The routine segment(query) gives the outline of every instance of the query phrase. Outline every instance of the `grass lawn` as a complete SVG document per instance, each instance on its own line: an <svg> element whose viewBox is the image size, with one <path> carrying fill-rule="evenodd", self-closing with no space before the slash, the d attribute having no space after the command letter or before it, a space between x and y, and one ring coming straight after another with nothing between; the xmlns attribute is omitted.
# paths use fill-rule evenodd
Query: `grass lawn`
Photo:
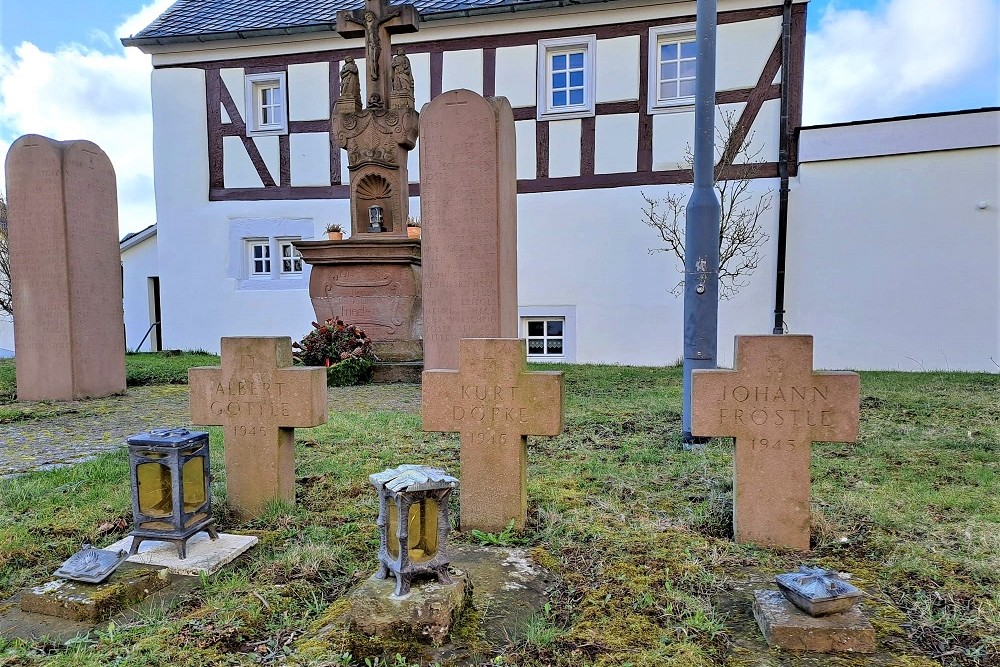
<svg viewBox="0 0 1000 667"><path fill-rule="evenodd" d="M550 604L517 637L501 645L490 645L477 630L481 615L471 612L459 625L462 643L485 665L577 665L623 666L868 665L865 657L800 658L763 649L756 628L731 610L734 585L751 576L792 570L803 561L854 573L854 582L870 594L865 606L890 665L997 665L1000 642L1000 375L947 373L862 373L861 440L856 444L816 444L813 449L813 546L809 556L736 544L730 540L732 444L714 440L703 454L679 451L681 376L679 368L567 366L566 433L554 438L529 438L529 527L521 534L502 538L520 543L557 576ZM260 535L260 546L215 577L203 580L196 594L168 610L62 645L0 641L0 665L141 666L294 664L309 665L417 665L417 655L404 640L378 642L344 632L319 645L310 635L342 606L337 601L374 570L376 498L366 476L403 462L438 464L458 473L458 437L421 433L419 415L392 407L393 386L364 390L390 399L351 402L351 411L332 410L328 425L298 432L296 508L276 506L264 519L240 525L226 512L220 431L212 429L217 518L223 529ZM126 453L120 451L71 467L0 481L0 599L41 580L87 539L102 547L127 532L106 527L130 516Z"/></svg>

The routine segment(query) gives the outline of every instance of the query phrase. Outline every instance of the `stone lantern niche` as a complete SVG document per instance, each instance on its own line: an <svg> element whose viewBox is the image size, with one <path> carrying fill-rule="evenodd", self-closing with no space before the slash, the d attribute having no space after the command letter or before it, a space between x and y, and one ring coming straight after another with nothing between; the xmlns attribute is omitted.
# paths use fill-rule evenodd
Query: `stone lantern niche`
<svg viewBox="0 0 1000 667"><path fill-rule="evenodd" d="M207 531L212 541L218 538L212 516L210 486L211 482L208 433L178 429L156 429L129 437L127 441L129 450L134 528L132 532L131 554L136 554L142 540L167 541L176 544L180 559L186 558L186 542L198 532Z"/></svg>
<svg viewBox="0 0 1000 667"><path fill-rule="evenodd" d="M450 495L459 485L459 480L436 468L416 465L404 465L371 475L369 479L379 494L379 507L378 524L380 534L379 567L376 577L383 580L391 574L396 578L395 597L404 597L409 594L413 578L422 575L435 574L439 583L452 584L448 569L450 561L447 544L450 528L448 506Z"/></svg>

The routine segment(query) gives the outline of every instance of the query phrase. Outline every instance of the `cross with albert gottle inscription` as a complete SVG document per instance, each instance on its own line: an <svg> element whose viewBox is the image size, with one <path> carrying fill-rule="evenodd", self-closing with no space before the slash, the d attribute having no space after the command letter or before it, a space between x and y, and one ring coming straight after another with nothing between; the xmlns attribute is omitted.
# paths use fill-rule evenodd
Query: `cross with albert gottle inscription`
<svg viewBox="0 0 1000 667"><path fill-rule="evenodd" d="M336 20L337 32L346 38L365 37L367 88L370 103L373 93L379 94L381 103L388 106L389 102L391 73L391 42L390 35L418 31L419 16L414 6L409 4L391 6L384 0L365 0L364 10L342 10L337 12Z"/></svg>
<svg viewBox="0 0 1000 667"><path fill-rule="evenodd" d="M735 437L734 488L734 530L737 541L808 550L810 543L810 469L812 441L855 442L858 435L860 379L855 372L816 372L812 371L813 338L807 335L736 336L733 370L717 369L692 371L692 434L699 436Z"/></svg>
<svg viewBox="0 0 1000 667"><path fill-rule="evenodd" d="M259 517L270 500L278 499L294 504L294 428L319 426L327 421L326 369L317 367L292 367L291 339L287 337L226 337L221 340L222 367L198 367L189 369L190 408L192 424L223 426L228 500L242 519Z"/></svg>
<svg viewBox="0 0 1000 667"><path fill-rule="evenodd" d="M525 341L516 339L461 339L459 347L459 370L428 370L423 373L422 399L424 431L460 432L461 502L461 524L463 530L477 529L489 532L502 531L512 519L518 528L524 528L527 507L526 474L526 435L557 435L563 431L563 374L559 372L527 372Z"/></svg>

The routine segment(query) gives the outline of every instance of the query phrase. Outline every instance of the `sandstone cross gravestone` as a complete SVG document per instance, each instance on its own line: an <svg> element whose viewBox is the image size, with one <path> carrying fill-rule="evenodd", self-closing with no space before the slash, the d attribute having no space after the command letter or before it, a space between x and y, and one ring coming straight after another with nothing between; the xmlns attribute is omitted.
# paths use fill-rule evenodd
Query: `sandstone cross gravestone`
<svg viewBox="0 0 1000 667"><path fill-rule="evenodd" d="M735 369L695 370L692 377L692 434L699 436L736 437L734 488L734 530L737 541L808 550L810 534L810 468L812 441L855 442L858 434L860 377L854 372L816 372L812 371L813 337L808 335L736 336L734 357Z"/></svg>
<svg viewBox="0 0 1000 667"><path fill-rule="evenodd" d="M317 427L328 419L326 369L316 367L292 367L291 339L287 337L223 337L221 343L222 367L198 367L189 370L191 420L195 425L223 425L228 499L240 517L246 519L259 516L268 501L276 499L294 503L294 427Z"/></svg>
<svg viewBox="0 0 1000 667"><path fill-rule="evenodd" d="M420 153L421 201L423 256L424 366L428 369L458 369L459 356L458 343L462 338L517 338L517 292L516 201L515 145L513 110L505 97L486 99L470 90L455 90L440 95L422 109Z"/></svg>
<svg viewBox="0 0 1000 667"><path fill-rule="evenodd" d="M563 431L563 407L564 385L562 372L527 372L525 342L517 339L463 339L460 343L460 370L431 370L423 372L423 427L425 431L459 431L461 435L461 523L463 530L501 531L513 520L518 528L524 528L527 507L526 476L526 435L556 435Z"/></svg>
<svg viewBox="0 0 1000 667"><path fill-rule="evenodd" d="M98 146L88 141L59 142L37 135L25 135L13 143L6 158L11 280L14 292L17 393L20 400L67 400L106 396L126 391L125 350L115 172L109 159Z"/></svg>

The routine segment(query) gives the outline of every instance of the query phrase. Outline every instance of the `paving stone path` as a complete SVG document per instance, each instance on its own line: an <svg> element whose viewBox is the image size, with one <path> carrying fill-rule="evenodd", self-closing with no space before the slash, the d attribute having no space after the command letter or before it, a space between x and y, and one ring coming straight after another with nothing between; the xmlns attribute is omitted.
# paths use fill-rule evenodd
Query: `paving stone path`
<svg viewBox="0 0 1000 667"><path fill-rule="evenodd" d="M123 446L126 437L152 428L167 427L190 427L188 404L188 389L186 385L162 385L147 387L130 387L126 395L57 404L61 414L44 418L0 424L0 477L79 462L99 453ZM384 410L414 412L420 412L420 386L400 384L334 388L329 389L331 412Z"/></svg>

